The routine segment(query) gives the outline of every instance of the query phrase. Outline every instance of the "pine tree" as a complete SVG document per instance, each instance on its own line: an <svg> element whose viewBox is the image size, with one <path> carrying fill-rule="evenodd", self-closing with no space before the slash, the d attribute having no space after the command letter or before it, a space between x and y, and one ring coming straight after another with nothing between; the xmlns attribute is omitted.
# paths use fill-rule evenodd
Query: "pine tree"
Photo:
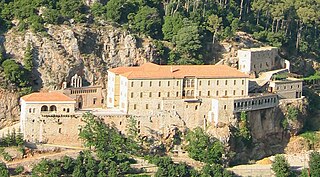
<svg viewBox="0 0 320 177"><path fill-rule="evenodd" d="M28 43L27 46L24 56L24 68L29 71L32 71L33 67L34 67L33 62L33 50L30 43Z"/></svg>

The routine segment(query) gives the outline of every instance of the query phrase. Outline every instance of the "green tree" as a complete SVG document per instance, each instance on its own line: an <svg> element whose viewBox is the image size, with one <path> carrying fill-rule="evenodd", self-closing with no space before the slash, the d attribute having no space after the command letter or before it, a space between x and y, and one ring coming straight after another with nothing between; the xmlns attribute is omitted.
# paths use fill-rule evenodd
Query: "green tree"
<svg viewBox="0 0 320 177"><path fill-rule="evenodd" d="M152 8L148 6L143 6L143 8L142 6L134 17L133 26L133 28L134 30L144 34L150 36L154 38L158 37L161 35L161 31L160 31L162 23L162 20L157 9L156 8Z"/></svg>
<svg viewBox="0 0 320 177"><path fill-rule="evenodd" d="M162 30L164 37L165 40L172 41L174 36L177 35L178 31L183 27L183 19L181 15L180 14L176 14L173 16L165 16L164 21L164 23L162 27Z"/></svg>
<svg viewBox="0 0 320 177"><path fill-rule="evenodd" d="M118 23L123 19L126 2L126 0L109 0L107 4L107 11L106 15L108 20L110 20L114 22L118 22Z"/></svg>
<svg viewBox="0 0 320 177"><path fill-rule="evenodd" d="M210 164L212 165L207 164L202 168L201 173L201 177L214 177L212 176L217 177L232 177L232 174L221 166L220 164Z"/></svg>
<svg viewBox="0 0 320 177"><path fill-rule="evenodd" d="M51 167L50 162L46 159L44 159L40 161L37 165L33 167L31 174L32 174L32 177L45 177L50 173L50 169Z"/></svg>
<svg viewBox="0 0 320 177"><path fill-rule="evenodd" d="M24 61L24 67L26 70L31 72L34 66L33 63L33 50L30 43L28 43L26 48L23 61Z"/></svg>
<svg viewBox="0 0 320 177"><path fill-rule="evenodd" d="M0 176L3 177L9 177L10 175L9 176L9 171L4 163L0 163Z"/></svg>
<svg viewBox="0 0 320 177"><path fill-rule="evenodd" d="M2 66L4 70L5 78L20 87L24 87L28 85L28 80L26 79L25 70L13 60L9 59L7 60L5 60L2 64Z"/></svg>
<svg viewBox="0 0 320 177"><path fill-rule="evenodd" d="M309 163L310 173L311 177L315 177L320 176L320 153L315 151L316 152L313 152L310 154L310 158Z"/></svg>
<svg viewBox="0 0 320 177"><path fill-rule="evenodd" d="M180 54L180 58L174 63L181 64L201 64L203 63L202 58L203 58L200 52L202 48L201 41L201 37L200 32L198 26L188 26L181 28L178 32L178 34L174 37L174 41L176 45L176 51Z"/></svg>
<svg viewBox="0 0 320 177"><path fill-rule="evenodd" d="M291 172L289 163L287 161L283 155L276 155L275 158L274 162L272 164L272 170L275 172L276 176L277 177L290 177L292 173Z"/></svg>
<svg viewBox="0 0 320 177"><path fill-rule="evenodd" d="M213 36L212 40L212 44L215 44L216 37L218 30L220 27L222 22L222 18L217 16L217 15L212 14L212 15L209 16L207 22L208 26L207 24L207 29L211 32Z"/></svg>
<svg viewBox="0 0 320 177"><path fill-rule="evenodd" d="M187 134L186 139L188 142L187 150L189 154L190 157L196 160L210 164L221 164L222 162L222 154L224 154L224 147L220 141L213 137L211 137L207 134L201 128L197 128L192 131L189 131Z"/></svg>

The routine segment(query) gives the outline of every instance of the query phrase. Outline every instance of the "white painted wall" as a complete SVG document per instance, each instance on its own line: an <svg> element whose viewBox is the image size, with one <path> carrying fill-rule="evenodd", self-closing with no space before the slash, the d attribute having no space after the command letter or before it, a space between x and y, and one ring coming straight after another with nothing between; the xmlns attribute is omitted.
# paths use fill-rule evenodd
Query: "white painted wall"
<svg viewBox="0 0 320 177"><path fill-rule="evenodd" d="M122 76L120 76L120 102L119 106L120 110L127 113L128 109L128 87L129 83L127 78Z"/></svg>
<svg viewBox="0 0 320 177"><path fill-rule="evenodd" d="M114 94L115 86L115 77L116 77L115 73L111 72L108 71L108 83L107 98L107 107L109 108L113 108L114 106L114 100L115 98L114 99L115 92Z"/></svg>
<svg viewBox="0 0 320 177"><path fill-rule="evenodd" d="M238 65L238 70L247 74L250 74L251 68L251 51L247 50L238 50L238 56L239 60Z"/></svg>

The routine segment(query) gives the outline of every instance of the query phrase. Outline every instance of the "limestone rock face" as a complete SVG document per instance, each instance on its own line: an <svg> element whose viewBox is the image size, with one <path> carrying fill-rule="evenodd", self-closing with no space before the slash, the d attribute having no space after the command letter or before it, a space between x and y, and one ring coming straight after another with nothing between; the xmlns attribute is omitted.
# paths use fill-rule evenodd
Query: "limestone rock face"
<svg viewBox="0 0 320 177"><path fill-rule="evenodd" d="M105 25L97 27L97 26L80 25L72 26L59 26L49 25L47 35L36 34L28 31L24 34L19 34L13 30L9 31L4 37L4 47L8 55L22 63L24 52L28 43L32 44L34 51L34 58L35 68L33 72L35 76L35 87L39 89L42 87L45 89L60 89L63 81L70 82L70 78L75 74L82 76L86 82L95 85L101 85L105 86L107 77L106 76L108 68L111 67L135 65L141 64L147 61L152 61L154 57L154 46L148 41L135 37L127 32L111 26Z"/></svg>
<svg viewBox="0 0 320 177"><path fill-rule="evenodd" d="M32 72L34 80L33 85L35 89L56 90L61 88L65 80L69 86L71 77L77 74L83 78L84 86L91 85L101 85L106 88L107 78L107 70L111 67L125 66L142 64L147 61L152 61L154 57L154 46L148 40L140 39L118 28L107 25L92 26L88 25L79 25L71 26L63 25L59 26L51 25L47 25L47 34L35 33L28 31L24 33L18 32L14 28L6 33L4 36L0 36L0 45L5 51L8 57L12 58L23 64L23 57L28 43L30 43L33 49L33 60L35 67ZM0 90L0 118L11 119L16 120L19 114L18 99L18 95L4 90Z"/></svg>
<svg viewBox="0 0 320 177"><path fill-rule="evenodd" d="M0 89L0 129L8 125L10 125L14 122L19 120L19 109L18 94L14 92L10 92L6 90L2 89Z"/></svg>

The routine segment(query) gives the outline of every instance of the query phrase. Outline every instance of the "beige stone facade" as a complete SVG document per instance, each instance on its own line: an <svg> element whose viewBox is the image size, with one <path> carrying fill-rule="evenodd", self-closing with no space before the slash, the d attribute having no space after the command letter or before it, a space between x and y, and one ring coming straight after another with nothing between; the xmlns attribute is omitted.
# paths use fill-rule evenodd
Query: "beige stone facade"
<svg viewBox="0 0 320 177"><path fill-rule="evenodd" d="M291 78L286 78L288 79L270 81L269 87L268 90L269 92L278 94L280 98L288 99L297 98L301 98L302 96L302 92L303 80L299 79Z"/></svg>
<svg viewBox="0 0 320 177"><path fill-rule="evenodd" d="M85 109L98 108L105 108L105 99L104 88L103 90L101 86L91 86L87 87L67 88L63 90L63 93L76 101L76 105L75 105L77 110Z"/></svg>
<svg viewBox="0 0 320 177"><path fill-rule="evenodd" d="M238 69L243 72L249 74L253 74L251 73L257 74L263 71L268 71L272 70L275 66L275 60L278 55L278 49L275 47L259 47L261 48L256 48L244 49L238 50L238 59L239 57Z"/></svg>

